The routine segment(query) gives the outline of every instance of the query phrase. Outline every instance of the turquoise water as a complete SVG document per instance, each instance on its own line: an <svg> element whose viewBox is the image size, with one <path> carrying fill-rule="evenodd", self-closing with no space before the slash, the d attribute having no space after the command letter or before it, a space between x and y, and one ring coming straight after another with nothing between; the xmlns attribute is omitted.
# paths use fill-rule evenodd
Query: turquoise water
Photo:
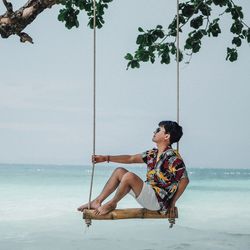
<svg viewBox="0 0 250 250"><path fill-rule="evenodd" d="M174 229L168 229L168 221L162 220L93 221L93 224L87 231L80 215L75 209L80 205L88 200L91 170L91 166L23 165L1 164L0 169L0 249L80 249L84 248L93 249L116 249L124 243L124 249L168 249L162 247L162 241L166 241L166 247L169 243L173 249L249 249L250 243L250 169L189 169L190 184L183 196L178 202L179 216ZM93 197L98 194L115 167L111 165L101 166L97 165L95 171ZM119 208L132 207L139 207L132 197L128 196L119 204ZM144 179L146 169L142 166L134 167L127 167L131 171L135 172ZM152 231L157 232L157 236L151 237Z"/></svg>

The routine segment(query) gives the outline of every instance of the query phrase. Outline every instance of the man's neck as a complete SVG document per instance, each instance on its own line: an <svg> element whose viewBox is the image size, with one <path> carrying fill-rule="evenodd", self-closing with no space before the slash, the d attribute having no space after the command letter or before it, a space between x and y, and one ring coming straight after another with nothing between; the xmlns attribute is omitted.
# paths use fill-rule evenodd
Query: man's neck
<svg viewBox="0 0 250 250"><path fill-rule="evenodd" d="M162 143L164 144L160 143L158 144L157 145L158 153L160 153L160 154L166 150L166 148L170 145L168 144Z"/></svg>

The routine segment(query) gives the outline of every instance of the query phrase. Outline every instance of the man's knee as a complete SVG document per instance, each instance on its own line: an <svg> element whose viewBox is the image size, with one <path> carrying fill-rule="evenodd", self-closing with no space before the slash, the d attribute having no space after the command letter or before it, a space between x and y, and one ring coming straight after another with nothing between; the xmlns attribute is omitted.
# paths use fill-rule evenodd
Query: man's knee
<svg viewBox="0 0 250 250"><path fill-rule="evenodd" d="M126 174L128 171L127 169L120 167L119 167L115 169L114 172L115 173L119 175L119 176L122 175L122 176Z"/></svg>
<svg viewBox="0 0 250 250"><path fill-rule="evenodd" d="M132 181L132 183L139 177L137 175L131 172L128 172L123 176L122 181L125 182L131 183Z"/></svg>

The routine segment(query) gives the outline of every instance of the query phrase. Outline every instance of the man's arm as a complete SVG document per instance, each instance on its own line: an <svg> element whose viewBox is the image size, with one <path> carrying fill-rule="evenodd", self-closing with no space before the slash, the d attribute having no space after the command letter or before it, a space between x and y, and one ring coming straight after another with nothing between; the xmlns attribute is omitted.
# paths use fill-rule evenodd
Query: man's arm
<svg viewBox="0 0 250 250"><path fill-rule="evenodd" d="M187 177L183 177L185 178L181 178L179 182L177 190L172 198L170 203L170 207L173 208L175 207L176 202L182 194L186 188L189 182L189 178Z"/></svg>
<svg viewBox="0 0 250 250"><path fill-rule="evenodd" d="M170 214L170 218L174 218L175 216L175 206L176 202L185 190L189 182L189 181L188 177L185 177L180 179L178 187L176 192L172 198L170 202L169 210ZM175 219L169 219L169 222L174 224Z"/></svg>
<svg viewBox="0 0 250 250"><path fill-rule="evenodd" d="M96 155L92 157L92 161L96 162L94 163L107 162L111 162L127 164L138 163L144 163L143 159L141 154L137 154L133 155L104 155Z"/></svg>

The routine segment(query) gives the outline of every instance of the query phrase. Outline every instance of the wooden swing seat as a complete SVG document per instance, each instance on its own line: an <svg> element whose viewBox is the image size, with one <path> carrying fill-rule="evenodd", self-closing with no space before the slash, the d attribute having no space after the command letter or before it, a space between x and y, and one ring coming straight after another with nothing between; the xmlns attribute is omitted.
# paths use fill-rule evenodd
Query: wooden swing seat
<svg viewBox="0 0 250 250"><path fill-rule="evenodd" d="M144 208L134 208L120 209L116 209L107 214L103 215L95 215L95 214L93 209L85 209L83 212L83 219L98 220L108 220L129 219L163 219L165 218L170 219L174 219L178 218L178 211L177 207L175 207L174 216L171 216L169 212L165 214L161 214L160 212L156 211L151 211Z"/></svg>

